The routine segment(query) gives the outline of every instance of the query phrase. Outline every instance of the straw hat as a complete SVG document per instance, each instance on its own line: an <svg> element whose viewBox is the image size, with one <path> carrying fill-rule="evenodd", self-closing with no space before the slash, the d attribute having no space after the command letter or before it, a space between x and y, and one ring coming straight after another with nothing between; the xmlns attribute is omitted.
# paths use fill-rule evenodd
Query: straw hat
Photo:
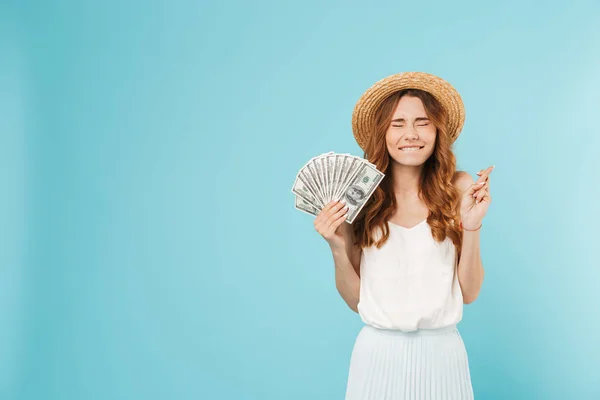
<svg viewBox="0 0 600 400"><path fill-rule="evenodd" d="M463 102L458 92L446 81L434 75L422 72L405 72L389 76L377 82L362 95L355 106L352 117L352 127L355 138L360 147L365 150L371 126L373 126L375 117L375 111L387 97L400 90L409 88L420 89L428 92L438 100L448 113L448 133L453 143L461 132L465 118L465 111Z"/></svg>

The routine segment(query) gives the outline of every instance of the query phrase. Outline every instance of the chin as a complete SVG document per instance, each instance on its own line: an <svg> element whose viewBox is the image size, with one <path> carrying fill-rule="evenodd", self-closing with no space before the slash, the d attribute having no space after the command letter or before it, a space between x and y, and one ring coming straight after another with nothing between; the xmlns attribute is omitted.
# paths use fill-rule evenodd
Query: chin
<svg viewBox="0 0 600 400"><path fill-rule="evenodd" d="M418 164L422 163L426 161L430 155L420 154L419 155L407 154L401 153L399 150L399 155L397 152L393 157L396 161L404 163L413 164Z"/></svg>
<svg viewBox="0 0 600 400"><path fill-rule="evenodd" d="M394 159L395 162L403 166L407 166L414 167L420 166L424 164L426 160L411 160L399 159L401 160Z"/></svg>
<svg viewBox="0 0 600 400"><path fill-rule="evenodd" d="M424 165L425 162L423 161L421 162L401 162L400 164L404 166L415 167L419 167L423 165Z"/></svg>

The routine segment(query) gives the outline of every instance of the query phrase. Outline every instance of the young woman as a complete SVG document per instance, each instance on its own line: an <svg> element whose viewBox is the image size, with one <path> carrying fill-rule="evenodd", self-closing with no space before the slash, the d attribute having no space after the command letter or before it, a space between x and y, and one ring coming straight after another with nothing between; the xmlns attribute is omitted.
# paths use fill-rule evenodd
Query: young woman
<svg viewBox="0 0 600 400"><path fill-rule="evenodd" d="M315 228L327 241L333 253L337 290L350 308L358 313L365 324L358 335L351 356L346 392L346 400L441 399L463 400L474 398L466 349L456 326L462 318L463 304L472 303L479 296L484 274L479 247L482 222L490 203L489 178L493 166L480 171L476 181L465 171L456 171L456 159L451 147L462 129L465 115L463 102L456 90L447 82L436 76L419 72L409 72L390 76L378 82L363 94L353 112L353 133L367 160L386 175L351 226L345 222L345 199L327 204L314 220Z"/></svg>

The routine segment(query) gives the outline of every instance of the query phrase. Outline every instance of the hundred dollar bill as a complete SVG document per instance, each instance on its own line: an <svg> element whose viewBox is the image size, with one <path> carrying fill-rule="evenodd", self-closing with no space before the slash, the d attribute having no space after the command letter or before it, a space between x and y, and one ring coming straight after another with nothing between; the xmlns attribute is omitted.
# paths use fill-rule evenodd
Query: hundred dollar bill
<svg viewBox="0 0 600 400"><path fill-rule="evenodd" d="M349 184L360 168L363 164L360 158L351 155L346 158L346 165L344 168L344 174L342 180L341 179L342 184L336 197L340 200L344 194L344 190Z"/></svg>
<svg viewBox="0 0 600 400"><path fill-rule="evenodd" d="M326 195L326 203L330 201L331 200L330 195L330 183L328 167L327 159L327 155L325 155L320 158L321 163L322 171L324 178L325 186L324 190Z"/></svg>
<svg viewBox="0 0 600 400"><path fill-rule="evenodd" d="M317 168L317 172L320 172L323 185L322 191L324 195L324 204L326 204L331 200L330 193L330 173L328 161L328 157L329 157L336 153L332 151L318 155L316 162Z"/></svg>
<svg viewBox="0 0 600 400"><path fill-rule="evenodd" d="M296 179L292 188L292 192L298 196L309 202L313 207L320 209L323 207L320 200L316 195L314 191L310 186L301 171L296 177Z"/></svg>
<svg viewBox="0 0 600 400"><path fill-rule="evenodd" d="M330 155L324 155L322 158L323 172L326 178L326 188L327 202L331 201L331 180L329 164L328 160L329 156Z"/></svg>
<svg viewBox="0 0 600 400"><path fill-rule="evenodd" d="M313 164L310 165L313 167L320 185L319 186L321 190L321 193L323 197L323 201L326 205L329 202L326 190L327 185L325 180L325 176L323 171L323 167L324 165L322 162L322 158L317 158Z"/></svg>
<svg viewBox="0 0 600 400"><path fill-rule="evenodd" d="M316 204L322 207L324 206L324 202L320 194L317 182L314 179L308 168L304 168L306 169L301 170L298 175L301 180L307 187L318 201Z"/></svg>
<svg viewBox="0 0 600 400"><path fill-rule="evenodd" d="M308 202L302 198L296 195L295 198L295 208L310 215L317 216L319 212L319 210Z"/></svg>
<svg viewBox="0 0 600 400"><path fill-rule="evenodd" d="M332 200L338 200L337 195L341 185L341 181L340 181L342 170L342 164L344 159L344 155L336 154L333 162L334 168L334 172L332 180L333 184L332 185L333 188L332 193Z"/></svg>
<svg viewBox="0 0 600 400"><path fill-rule="evenodd" d="M348 154L339 154L336 163L336 170L337 174L335 178L334 177L335 183L335 188L333 198L335 201L340 200L341 192L345 184L344 178L346 177L346 173L351 156Z"/></svg>
<svg viewBox="0 0 600 400"><path fill-rule="evenodd" d="M317 172L316 166L316 162L311 160L306 166L306 175L310 183L314 182L314 186L317 190L317 193L315 193L320 199L321 203L325 203L325 197L322 190L323 186L320 176Z"/></svg>
<svg viewBox="0 0 600 400"><path fill-rule="evenodd" d="M354 176L352 180L345 188L343 192L343 198L346 202L349 208L347 215L346 222L351 224L362 209L364 205L370 197L385 175L367 163L368 164L362 164L358 171Z"/></svg>

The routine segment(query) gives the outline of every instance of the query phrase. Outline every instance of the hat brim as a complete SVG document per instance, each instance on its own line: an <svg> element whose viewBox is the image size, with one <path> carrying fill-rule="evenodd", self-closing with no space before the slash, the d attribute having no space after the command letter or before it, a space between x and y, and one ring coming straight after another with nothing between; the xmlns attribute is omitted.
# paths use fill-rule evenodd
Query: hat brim
<svg viewBox="0 0 600 400"><path fill-rule="evenodd" d="M397 91L411 88L426 91L439 101L448 114L448 132L451 142L455 141L461 132L465 119L465 111L463 102L461 97L454 87L446 81L434 75L422 72L405 72L392 75L378 81L361 96L354 108L352 118L352 127L355 138L360 147L365 150L371 130L375 121L375 112L385 99Z"/></svg>

